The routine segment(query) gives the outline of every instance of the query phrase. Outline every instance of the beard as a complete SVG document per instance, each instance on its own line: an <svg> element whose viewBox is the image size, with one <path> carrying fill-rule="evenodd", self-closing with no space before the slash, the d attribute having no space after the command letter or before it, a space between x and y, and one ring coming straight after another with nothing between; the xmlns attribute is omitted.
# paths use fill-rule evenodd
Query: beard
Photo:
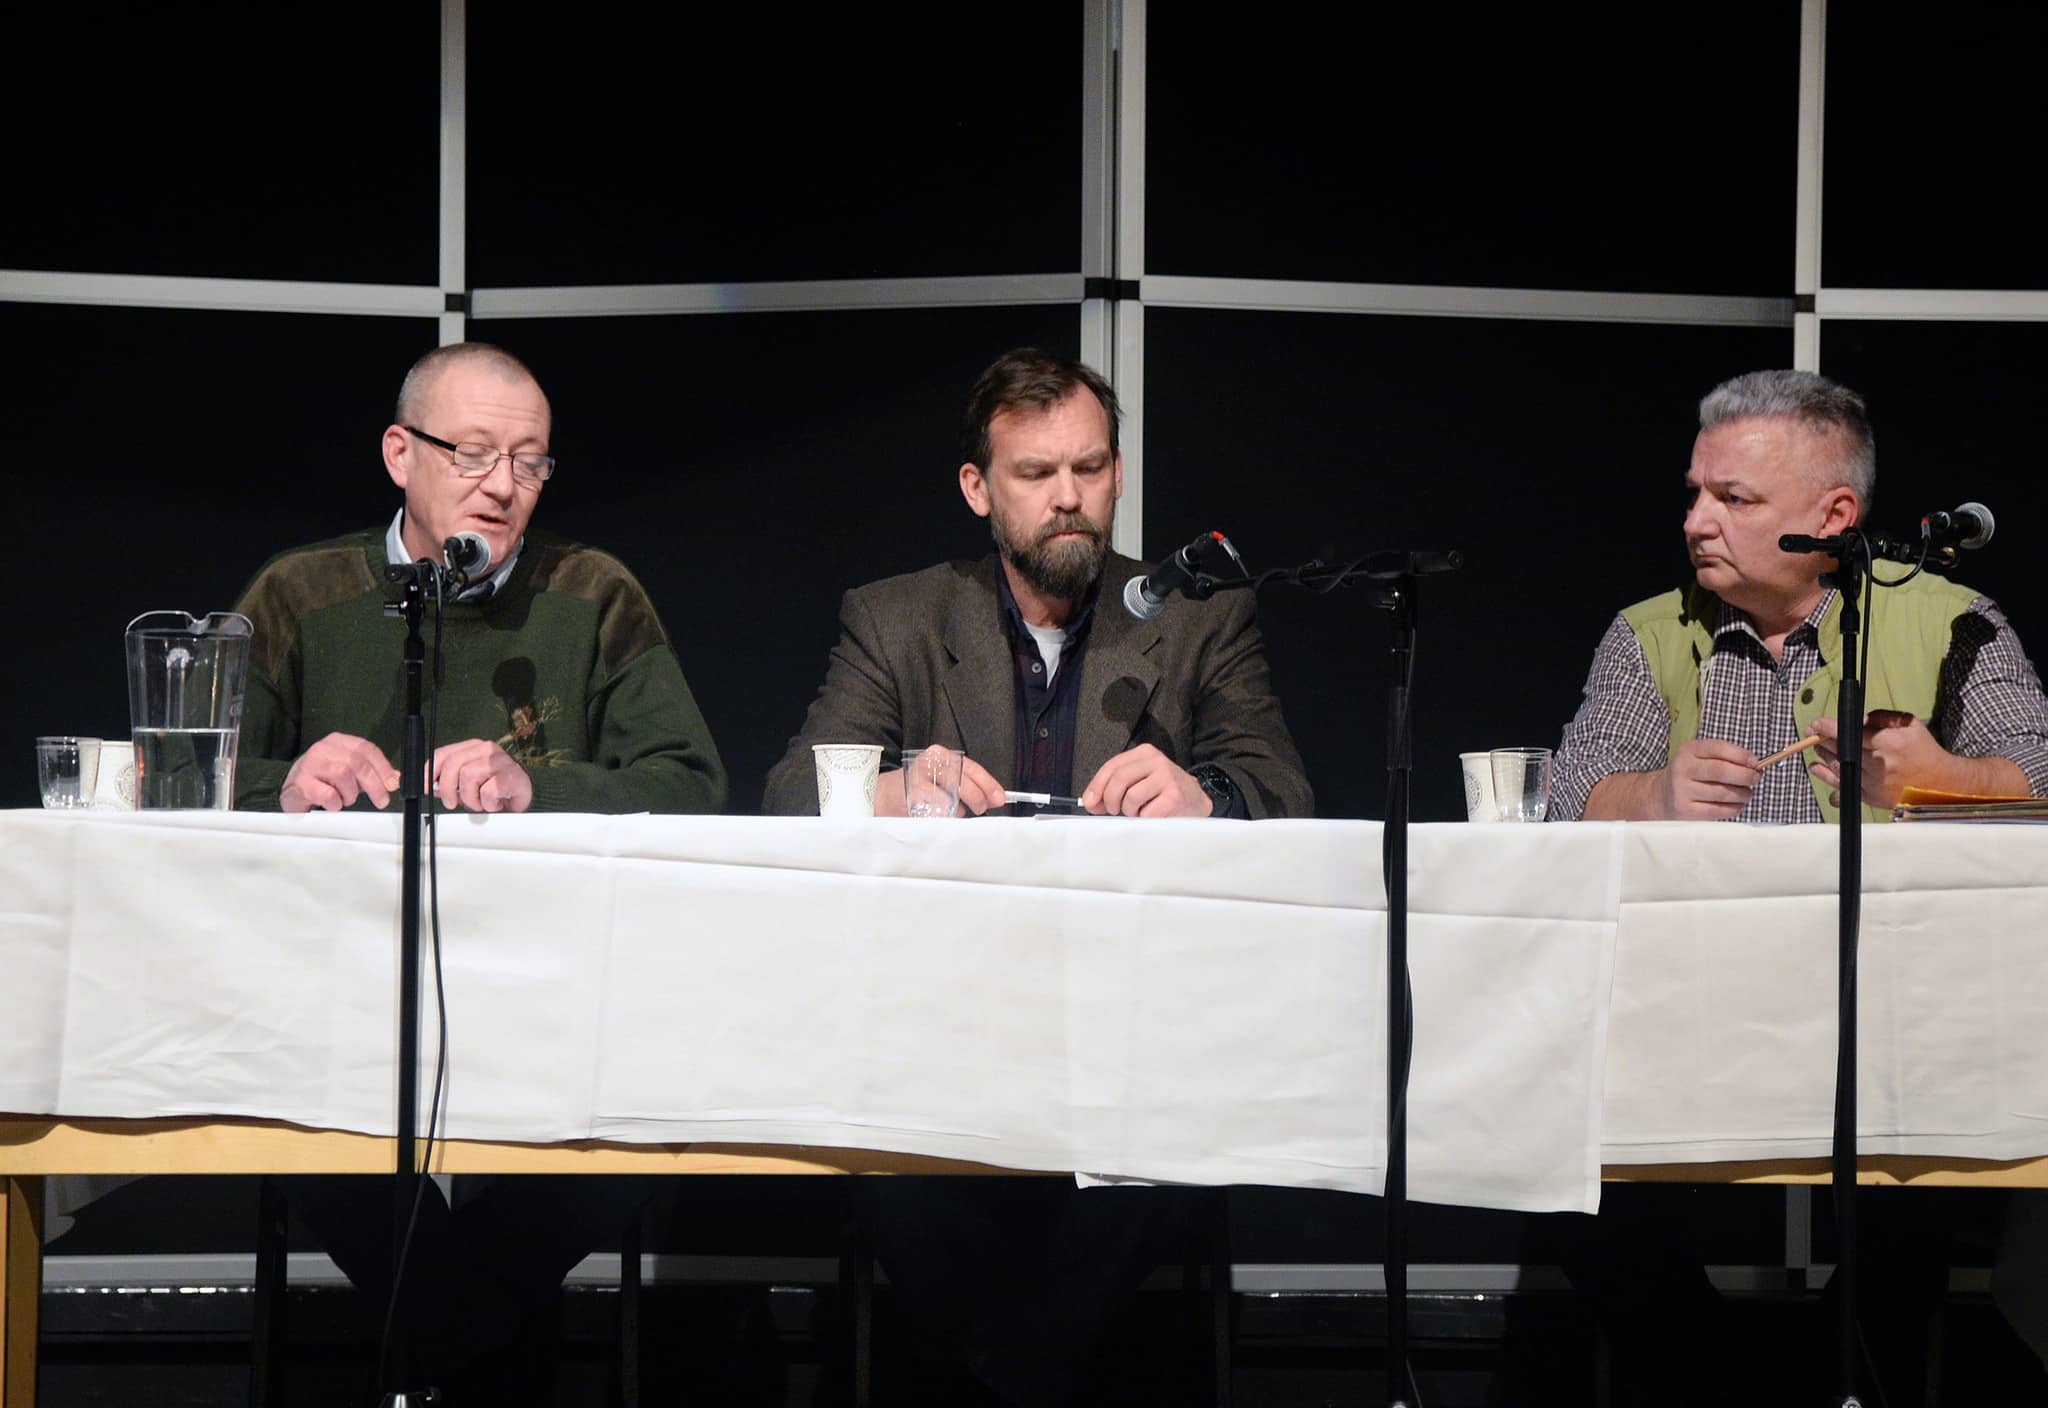
<svg viewBox="0 0 2048 1408"><path fill-rule="evenodd" d="M1081 513L1062 515L1044 524L1026 540L1013 532L997 511L991 510L991 533L1001 554L1033 588L1051 598L1076 601L1095 584L1107 554L1114 515L1113 507L1108 521L1099 524ZM1084 535L1077 540L1054 543L1049 541L1054 535L1071 532Z"/></svg>

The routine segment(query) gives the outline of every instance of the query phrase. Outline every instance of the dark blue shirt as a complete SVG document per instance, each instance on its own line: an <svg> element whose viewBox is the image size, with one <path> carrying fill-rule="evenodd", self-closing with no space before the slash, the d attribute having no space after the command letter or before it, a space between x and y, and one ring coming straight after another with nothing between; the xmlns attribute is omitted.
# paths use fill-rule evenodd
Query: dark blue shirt
<svg viewBox="0 0 2048 1408"><path fill-rule="evenodd" d="M1099 576L1076 617L1068 625L1055 676L1048 685L1046 665L1013 597L1003 565L998 561L996 573L1001 620L1014 660L1016 750L1009 789L1067 795L1074 793L1073 756L1076 737L1081 668L1100 587Z"/></svg>

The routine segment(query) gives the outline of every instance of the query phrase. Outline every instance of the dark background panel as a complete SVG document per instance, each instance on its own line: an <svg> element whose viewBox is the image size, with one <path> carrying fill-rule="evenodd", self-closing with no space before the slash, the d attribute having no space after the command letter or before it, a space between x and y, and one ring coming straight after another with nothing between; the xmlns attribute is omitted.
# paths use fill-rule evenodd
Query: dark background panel
<svg viewBox="0 0 2048 1408"><path fill-rule="evenodd" d="M1869 403L1877 436L1879 470L1874 525L1907 536L1915 535L1920 515L1970 500L1991 507L2000 527L1989 546L1969 554L1950 575L1994 597L2008 613L2038 667L2048 649L2048 589L2044 589L2038 533L2048 518L2048 477L2043 474L2039 430L2030 408L2039 400L2041 368L2048 363L2048 324L1828 322L1822 327L1822 371L1862 391Z"/></svg>
<svg viewBox="0 0 2048 1408"><path fill-rule="evenodd" d="M1146 272L1164 274L1769 295L1791 291L1800 7L1775 0L1743 0L1679 25L1664 6L1327 7L1287 11L1216 3L1154 6L1148 13Z"/></svg>
<svg viewBox="0 0 2048 1408"><path fill-rule="evenodd" d="M201 5L46 6L10 15L0 53L0 129L7 133L5 220L0 220L0 267L90 272L427 284L437 283L439 82L438 6L385 0L302 13L294 7L239 0Z"/></svg>
<svg viewBox="0 0 2048 1408"><path fill-rule="evenodd" d="M2041 61L2048 48L2048 8L2027 0L1982 0L1967 6L1940 8L1887 4L1830 6L1827 39L1823 283L1843 287L1981 288L2048 288L2035 210L2042 124Z"/></svg>
<svg viewBox="0 0 2048 1408"><path fill-rule="evenodd" d="M533 522L602 545L630 564L656 602L732 776L732 811L756 812L766 771L781 755L822 679L843 590L863 582L990 550L987 528L964 505L958 487L960 407L980 370L1007 348L1031 343L1074 356L1080 321L1075 306L516 321L475 324L473 336L506 344L530 362L554 401L559 468Z"/></svg>
<svg viewBox="0 0 2048 1408"><path fill-rule="evenodd" d="M1145 547L1153 556L1214 525L1230 533L1254 571L1387 548L1461 549L1467 570L1423 582L1415 670L1415 818L1432 821L1464 818L1457 752L1524 744L1555 745L1576 707L1595 643L1619 608L1688 580L1680 523L1698 398L1725 376L1789 361L1790 337L1782 330L1169 310L1147 312ZM1275 585L1259 605L1275 681L1325 817L1384 816L1388 620L1352 588L1324 598Z"/></svg>
<svg viewBox="0 0 2048 1408"><path fill-rule="evenodd" d="M265 557L287 546L323 538L395 512L397 494L379 463L378 444L406 366L436 343L433 320L65 307L0 303L0 456L19 560L15 576L28 629L0 702L0 806L38 805L31 738L46 733L128 736L123 631L132 617L151 609L227 610Z"/></svg>
<svg viewBox="0 0 2048 1408"><path fill-rule="evenodd" d="M886 6L645 7L550 11L543 26L517 7L471 6L470 277L476 287L1078 271L1080 263L1082 5L1026 9L929 3Z"/></svg>

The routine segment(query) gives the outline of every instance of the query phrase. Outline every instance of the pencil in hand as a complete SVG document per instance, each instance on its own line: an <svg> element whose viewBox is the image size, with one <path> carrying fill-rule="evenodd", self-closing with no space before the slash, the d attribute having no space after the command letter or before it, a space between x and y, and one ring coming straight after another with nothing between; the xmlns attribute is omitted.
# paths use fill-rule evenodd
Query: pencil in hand
<svg viewBox="0 0 2048 1408"><path fill-rule="evenodd" d="M1759 771L1765 769L1814 747L1822 741L1820 735L1810 735L1761 760L1757 765Z"/></svg>

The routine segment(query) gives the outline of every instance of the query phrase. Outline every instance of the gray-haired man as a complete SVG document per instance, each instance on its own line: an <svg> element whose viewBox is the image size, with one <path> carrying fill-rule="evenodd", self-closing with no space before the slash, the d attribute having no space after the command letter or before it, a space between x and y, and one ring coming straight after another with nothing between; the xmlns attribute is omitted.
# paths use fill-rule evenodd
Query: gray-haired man
<svg viewBox="0 0 2048 1408"><path fill-rule="evenodd" d="M1860 522L1875 489L1874 441L1861 396L1815 373L1763 370L1726 381L1701 400L1699 432L1685 479L1690 503L1683 525L1696 583L1624 609L1599 645L1579 712L1568 726L1558 756L1550 814L1555 819L1722 819L1782 823L1833 820L1838 779L1835 710L1841 676L1840 598L1820 577L1830 559L1780 550L1780 534L1832 535ZM1863 795L1872 819L1884 819L1907 784L1986 795L2048 795L2048 700L2010 625L1988 597L1925 573L1897 590L1876 590L1868 622L1870 667ZM1811 734L1823 738L1810 765L1758 769L1758 760Z"/></svg>
<svg viewBox="0 0 2048 1408"><path fill-rule="evenodd" d="M1730 379L1702 398L1683 528L1695 583L1623 609L1606 632L1557 757L1550 809L1552 819L1731 819L1774 824L1834 820L1839 773L1833 746L1842 663L1841 598L1822 578L1832 560L1779 549L1781 534L1833 535L1861 521L1875 490L1874 441L1861 396L1813 372L1761 371ZM2010 625L1988 597L1926 573L1899 588L1875 590L1869 620L1868 724L1863 755L1865 816L1882 820L1908 783L1974 793L2048 795L2048 700ZM1594 1300L1615 1348L1620 1401L1662 1401L1689 1379L1705 1401L1723 1401L1724 1330L1689 1227L1666 1208L1617 1199L1591 1224L1567 1223L1556 1255L1577 1287ZM1916 1203L1865 1223L1869 1270L1863 1310L1893 1401L1915 1400L1925 1361L1924 1326L1945 1285L1947 1227ZM1759 769L1758 760L1812 734L1823 738L1815 762Z"/></svg>

